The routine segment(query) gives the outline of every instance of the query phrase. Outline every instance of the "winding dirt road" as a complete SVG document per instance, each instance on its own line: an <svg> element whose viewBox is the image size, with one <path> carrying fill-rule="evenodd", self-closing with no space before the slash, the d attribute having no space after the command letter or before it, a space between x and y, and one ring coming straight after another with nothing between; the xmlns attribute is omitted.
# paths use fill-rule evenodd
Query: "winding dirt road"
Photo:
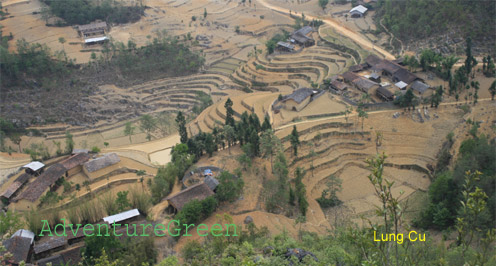
<svg viewBox="0 0 496 266"><path fill-rule="evenodd" d="M321 20L332 27L338 32L343 35L351 39L363 48L370 51L374 51L382 55L385 59L394 60L396 56L394 56L382 48L378 47L368 40L359 34L352 30L342 25L338 22L330 18L322 18L306 14L305 17L308 19L316 19ZM286 15L289 15L290 10L277 6L268 3L264 0L257 0L260 4L267 8L277 12L282 13Z"/></svg>

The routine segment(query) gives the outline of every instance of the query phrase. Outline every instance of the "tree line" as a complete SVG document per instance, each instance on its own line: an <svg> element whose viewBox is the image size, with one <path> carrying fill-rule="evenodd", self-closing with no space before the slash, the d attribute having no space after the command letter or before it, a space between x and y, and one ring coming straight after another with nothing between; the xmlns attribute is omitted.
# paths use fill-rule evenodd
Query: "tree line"
<svg viewBox="0 0 496 266"><path fill-rule="evenodd" d="M99 3L88 0L72 0L68 1L50 0L43 0L42 2L48 6L48 9L44 8L41 12L43 17L47 22L50 17L56 16L64 20L62 22L58 22L56 26L77 25L88 24L96 20L102 20L111 23L119 24L137 22L144 14L145 6L137 4L133 6L126 6L119 2L108 0L99 1Z"/></svg>

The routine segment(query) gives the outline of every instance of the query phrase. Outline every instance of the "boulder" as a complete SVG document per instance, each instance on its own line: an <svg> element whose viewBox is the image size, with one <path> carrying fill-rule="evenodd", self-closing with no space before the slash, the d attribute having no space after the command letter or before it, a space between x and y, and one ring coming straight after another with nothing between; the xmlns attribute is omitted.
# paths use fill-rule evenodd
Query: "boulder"
<svg viewBox="0 0 496 266"><path fill-rule="evenodd" d="M246 224L253 223L253 218L250 216L246 216L244 220L245 225Z"/></svg>

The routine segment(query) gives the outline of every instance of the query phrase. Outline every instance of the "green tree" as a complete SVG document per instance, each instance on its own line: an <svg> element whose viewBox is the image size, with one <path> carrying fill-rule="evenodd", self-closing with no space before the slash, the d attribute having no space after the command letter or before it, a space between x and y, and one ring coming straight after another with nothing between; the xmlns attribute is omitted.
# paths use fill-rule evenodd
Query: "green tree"
<svg viewBox="0 0 496 266"><path fill-rule="evenodd" d="M205 19L207 16L207 11L205 7L204 9L204 12L203 15Z"/></svg>
<svg viewBox="0 0 496 266"><path fill-rule="evenodd" d="M65 136L66 139L65 140L66 145L65 150L66 148L66 153L70 154L74 148L74 143L73 136L70 132L66 131Z"/></svg>
<svg viewBox="0 0 496 266"><path fill-rule="evenodd" d="M275 136L275 135L271 129L262 132L261 139L261 149L264 157L270 156L271 170L273 173L274 171L273 160L273 156L277 154L282 148L282 145L280 139Z"/></svg>
<svg viewBox="0 0 496 266"><path fill-rule="evenodd" d="M127 197L129 192L130 191L119 191L117 194L116 203L118 207L119 212L122 212L128 209L131 205Z"/></svg>
<svg viewBox="0 0 496 266"><path fill-rule="evenodd" d="M224 127L224 135L227 141L229 150L229 154L231 154L231 152L230 147L234 144L235 140L235 133L234 129L231 125L227 124Z"/></svg>
<svg viewBox="0 0 496 266"><path fill-rule="evenodd" d="M152 135L151 137L151 132L155 129L156 125L156 121L151 115L147 114L144 114L140 119L140 128L147 133L147 137L146 137L150 142Z"/></svg>
<svg viewBox="0 0 496 266"><path fill-rule="evenodd" d="M267 130L268 129L272 129L271 122L270 124L270 119L268 115L265 115L263 123L261 127L261 130L262 132Z"/></svg>
<svg viewBox="0 0 496 266"><path fill-rule="evenodd" d="M232 108L233 104L232 100L229 98L228 98L225 103L224 107L226 108L226 114L225 125L229 125L232 127L236 126L235 125L234 117L234 112Z"/></svg>
<svg viewBox="0 0 496 266"><path fill-rule="evenodd" d="M186 125L186 120L184 116L181 111L179 111L176 117L176 121L179 131L181 143L187 143L188 138L187 134Z"/></svg>
<svg viewBox="0 0 496 266"><path fill-rule="evenodd" d="M129 136L130 143L132 143L132 141L131 136L133 135L135 128L135 127L131 125L133 124L130 122L126 122L124 130L124 134L127 136Z"/></svg>
<svg viewBox="0 0 496 266"><path fill-rule="evenodd" d="M9 210L1 215L0 216L0 235L2 236L6 234L10 235L14 233L16 231L22 228L24 224L19 213L17 213L9 209Z"/></svg>
<svg viewBox="0 0 496 266"><path fill-rule="evenodd" d="M67 40L63 37L59 37L58 41L63 45L63 51L65 52L64 44L66 41Z"/></svg>
<svg viewBox="0 0 496 266"><path fill-rule="evenodd" d="M318 3L320 7L321 7L324 11L326 7L329 1L330 0L319 0Z"/></svg>
<svg viewBox="0 0 496 266"><path fill-rule="evenodd" d="M216 189L216 194L215 196L217 200L221 202L226 201L233 202L238 199L242 191L244 184L242 177L237 177L226 171L224 171L218 176L219 184Z"/></svg>
<svg viewBox="0 0 496 266"><path fill-rule="evenodd" d="M358 117L361 118L362 122L362 127L361 125L362 131L363 132L364 130L364 119L368 118L368 113L364 110L362 108L358 108Z"/></svg>
<svg viewBox="0 0 496 266"><path fill-rule="evenodd" d="M491 95L491 100L494 100L494 98L496 94L496 80L492 82L489 88L489 91Z"/></svg>
<svg viewBox="0 0 496 266"><path fill-rule="evenodd" d="M117 259L118 253L117 251L123 246L115 236L111 230L109 230L110 235L108 236L105 234L100 235L94 234L85 237L84 241L85 243L85 247L83 247L81 254L82 254L83 260L87 265L95 265L103 255L109 254L109 260L113 261Z"/></svg>
<svg viewBox="0 0 496 266"><path fill-rule="evenodd" d="M291 145L293 149L294 156L297 157L298 155L298 147L300 144L298 132L295 125L294 127L293 125L293 129L291 133L290 138Z"/></svg>

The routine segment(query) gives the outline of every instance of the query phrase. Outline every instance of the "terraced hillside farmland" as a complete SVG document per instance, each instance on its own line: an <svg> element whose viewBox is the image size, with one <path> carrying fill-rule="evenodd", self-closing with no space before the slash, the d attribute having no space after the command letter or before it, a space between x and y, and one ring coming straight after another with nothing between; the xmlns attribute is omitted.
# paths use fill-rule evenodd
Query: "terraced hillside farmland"
<svg viewBox="0 0 496 266"><path fill-rule="evenodd" d="M365 121L363 131L356 115L349 116L348 123L341 117L299 122L282 127L276 132L280 138L284 138L285 153L291 164L291 170L300 167L306 169L307 173L303 181L307 189L307 195L310 205L306 220L315 223L322 221L336 221L337 217L334 208L322 210L316 200L327 187L327 183L334 177L342 180L342 191L338 193L338 198L344 202L343 206L348 217L360 222L359 215L371 215L378 202L374 190L367 177L370 173L364 161L379 152L387 154L385 177L394 182L393 193L404 201L416 191L426 191L430 183L431 174L430 167L435 164L437 154L447 134L457 127L457 122L464 113L460 110L450 106L439 110L429 110L430 114L429 119L422 123L413 121L411 113L405 113L396 119L392 118L393 111L383 111L371 112ZM301 146L297 157L293 156L289 141L287 137L291 131L292 125L296 125L300 135ZM381 132L383 136L382 143L379 147L376 143L377 132ZM316 155L311 157L311 150L315 151ZM432 111L440 118L433 116Z"/></svg>

